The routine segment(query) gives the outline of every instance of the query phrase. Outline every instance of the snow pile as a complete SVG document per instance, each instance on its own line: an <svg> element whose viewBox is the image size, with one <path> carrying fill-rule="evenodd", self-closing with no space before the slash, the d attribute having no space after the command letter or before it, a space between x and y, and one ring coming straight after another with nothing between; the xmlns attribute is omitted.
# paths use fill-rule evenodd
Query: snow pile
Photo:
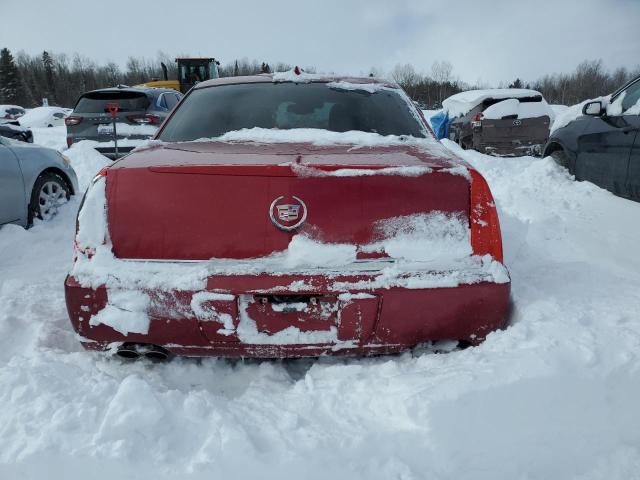
<svg viewBox="0 0 640 480"><path fill-rule="evenodd" d="M538 96L542 96L541 93L534 90L524 89L507 89L495 89L473 90L466 91L455 94L443 101L443 110L448 113L449 117L453 118L466 115L470 111L485 100L490 99L507 99Z"/></svg>
<svg viewBox="0 0 640 480"><path fill-rule="evenodd" d="M586 182L576 182L551 160L528 157L499 159L443 143L475 166L487 178L499 210L507 264L513 278L514 318L508 330L492 333L481 346L458 351L448 342L418 349L412 354L372 358L283 361L236 361L216 359L179 359L160 365L144 360L131 363L82 350L68 322L62 285L70 263L79 198L73 198L51 222L39 223L28 231L10 224L0 230L0 479L83 478L90 474L94 480L148 477L156 479L289 478L293 472L306 479L454 479L458 480L529 479L627 480L637 478L640 465L640 418L636 402L640 395L640 307L639 204L621 199Z"/></svg>
<svg viewBox="0 0 640 480"><path fill-rule="evenodd" d="M442 262L464 258L472 255L470 240L470 232L467 218L460 214L450 214L443 212L430 212L432 213L393 218L378 222L377 228L385 239L367 246L362 250L370 252L384 252L392 258L423 262L437 261Z"/></svg>
<svg viewBox="0 0 640 480"><path fill-rule="evenodd" d="M77 175L81 192L84 192L98 171L114 162L101 155L94 147L97 142L86 141L73 144L71 148L63 153L71 160L71 164Z"/></svg>
<svg viewBox="0 0 640 480"><path fill-rule="evenodd" d="M52 148L61 152L67 149L66 136L66 126L62 125L63 126L56 126L49 128L31 128L34 138L34 144Z"/></svg>
<svg viewBox="0 0 640 480"><path fill-rule="evenodd" d="M554 113L547 103L543 100L539 102L521 102L516 98L510 98L494 104L485 109L482 113L484 119L501 119L508 116L515 116L519 119L532 118L547 116L553 121Z"/></svg>

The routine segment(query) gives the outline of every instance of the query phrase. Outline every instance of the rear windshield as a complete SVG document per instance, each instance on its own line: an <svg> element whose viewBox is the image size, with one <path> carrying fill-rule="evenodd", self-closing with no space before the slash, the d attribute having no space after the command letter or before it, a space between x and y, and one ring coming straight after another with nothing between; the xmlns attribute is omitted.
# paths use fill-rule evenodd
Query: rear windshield
<svg viewBox="0 0 640 480"><path fill-rule="evenodd" d="M536 95L537 96L521 97L513 97L521 103L525 103L540 102L542 101L542 96ZM510 99L509 97L494 99L493 98L484 100L482 106L483 110L490 106L503 101Z"/></svg>
<svg viewBox="0 0 640 480"><path fill-rule="evenodd" d="M331 88L325 83L298 84L285 82L225 85L194 90L181 104L165 126L158 138L163 141L174 142L216 137L230 131L257 127L271 129L311 128L342 132L354 130L389 135L407 135L424 138L424 129L400 93L394 89L381 89L372 93L359 90L347 90Z"/></svg>
<svg viewBox="0 0 640 480"><path fill-rule="evenodd" d="M150 103L147 97L144 93L136 92L117 91L113 92L95 92L86 94L81 97L74 109L74 113L101 113L108 112L107 103L118 103L119 107L119 111L125 112L138 111L142 111L146 110Z"/></svg>

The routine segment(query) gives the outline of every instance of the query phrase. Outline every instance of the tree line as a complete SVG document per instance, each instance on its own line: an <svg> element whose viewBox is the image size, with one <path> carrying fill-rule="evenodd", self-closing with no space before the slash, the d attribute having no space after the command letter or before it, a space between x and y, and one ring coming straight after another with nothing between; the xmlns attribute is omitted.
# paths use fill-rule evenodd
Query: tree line
<svg viewBox="0 0 640 480"><path fill-rule="evenodd" d="M21 51L14 57L7 48L0 50L0 104L14 104L26 107L41 106L43 98L47 98L49 105L73 107L81 94L90 90L121 85L134 85L150 81L163 79L162 62L167 66L169 80L177 78L177 65L175 59L164 53L160 52L154 60L143 58L130 57L123 68L113 62L101 65L87 57L79 55L56 54L46 51L39 55L29 55ZM244 58L219 67L220 76L252 75L266 71L279 71L291 69L290 65L279 62L272 64Z"/></svg>
<svg viewBox="0 0 640 480"><path fill-rule="evenodd" d="M605 68L602 59L582 61L571 73L547 74L533 81L524 81L518 78L510 82L500 82L498 88L527 88L540 91L549 104L573 105L588 99L609 94L640 75L640 64L630 68L622 67L609 71ZM398 65L391 71L391 77L404 88L412 99L431 109L440 108L444 99L456 93L472 89L491 88L487 85L473 85L461 81L453 76L453 66L447 61L433 63L429 74L419 74L411 64Z"/></svg>
<svg viewBox="0 0 640 480"><path fill-rule="evenodd" d="M79 55L56 54L46 51L39 55L29 55L22 51L14 56L5 48L0 51L0 104L15 104L28 107L39 106L46 97L50 105L72 107L82 93L91 90L119 85L133 85L163 78L162 63L167 66L169 78L177 78L177 66L173 58L161 52L153 59L130 57L123 68L113 62L99 64L87 57ZM601 60L586 60L579 64L572 73L547 74L533 81L525 81L518 78L509 82L502 82L498 87L530 88L540 91L549 103L571 105L586 99L608 94L640 74L640 66L629 68L622 67L612 71L607 70ZM454 75L452 63L445 61L435 61L427 74L419 73L412 64L398 64L388 75L403 87L411 98L427 108L434 109L439 108L443 100L455 93L476 88L488 88L488 85L474 85L463 82ZM243 58L219 66L220 76L252 75L263 72L290 70L292 66L281 62L270 64L265 62ZM372 68L370 74L374 76L386 76L381 69ZM307 71L315 71L311 66Z"/></svg>

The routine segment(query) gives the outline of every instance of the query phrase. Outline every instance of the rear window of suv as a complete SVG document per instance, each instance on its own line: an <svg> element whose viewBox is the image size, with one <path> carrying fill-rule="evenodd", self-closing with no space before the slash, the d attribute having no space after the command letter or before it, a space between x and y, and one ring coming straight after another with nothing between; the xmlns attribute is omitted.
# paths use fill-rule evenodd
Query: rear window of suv
<svg viewBox="0 0 640 480"><path fill-rule="evenodd" d="M218 137L230 131L257 127L271 129L311 128L342 132L354 130L389 135L408 135L416 137L425 137L425 130L398 89L379 89L374 92L330 88L327 83L315 83L299 84L284 82L224 85L193 90L185 99L167 123L158 138L163 141L175 142Z"/></svg>
<svg viewBox="0 0 640 480"><path fill-rule="evenodd" d="M108 112L107 103L118 103L119 107L119 111L125 112L138 111L145 111L151 102L144 93L138 92L114 91L116 92L93 92L83 95L79 100L74 109L74 113L101 113Z"/></svg>

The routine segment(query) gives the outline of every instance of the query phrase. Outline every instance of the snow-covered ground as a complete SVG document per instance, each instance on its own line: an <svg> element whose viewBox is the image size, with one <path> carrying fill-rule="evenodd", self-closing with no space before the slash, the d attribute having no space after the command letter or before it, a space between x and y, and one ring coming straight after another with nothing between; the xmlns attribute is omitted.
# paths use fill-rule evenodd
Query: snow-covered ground
<svg viewBox="0 0 640 480"><path fill-rule="evenodd" d="M178 359L165 364L129 363L82 351L70 327L65 310L63 280L70 263L78 198L71 200L56 218L26 231L13 225L0 228L0 480L29 479L185 478L423 479L640 479L640 255L640 204L622 200L588 183L576 183L549 159L524 158L502 159L462 150L445 140L446 145L478 168L490 182L500 213L507 266L511 270L515 316L508 330L494 333L480 346L442 355L430 352L364 359L330 359L287 361L246 361ZM108 160L81 143L68 151L83 186ZM52 128L34 132L36 142L63 149L64 129Z"/></svg>

